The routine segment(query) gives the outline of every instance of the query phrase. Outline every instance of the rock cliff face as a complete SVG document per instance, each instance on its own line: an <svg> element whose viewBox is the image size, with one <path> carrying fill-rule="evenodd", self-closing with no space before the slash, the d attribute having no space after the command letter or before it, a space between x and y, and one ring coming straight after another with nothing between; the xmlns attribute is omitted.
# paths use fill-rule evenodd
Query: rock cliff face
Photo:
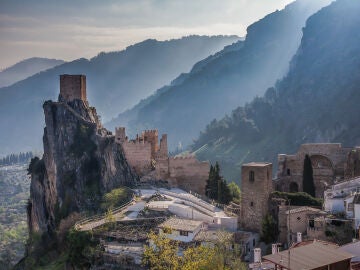
<svg viewBox="0 0 360 270"><path fill-rule="evenodd" d="M103 194L122 185L131 186L135 184L138 178L132 171L126 161L121 146L115 143L114 138L101 124L94 108L89 106L87 101L77 100L70 102L65 101L60 94L58 102L46 101L43 106L46 125L43 138L44 154L42 159L33 159L29 167L31 178L30 198L28 208L28 214L29 232L50 233L55 230L60 221L73 212L89 211L96 212Z"/></svg>

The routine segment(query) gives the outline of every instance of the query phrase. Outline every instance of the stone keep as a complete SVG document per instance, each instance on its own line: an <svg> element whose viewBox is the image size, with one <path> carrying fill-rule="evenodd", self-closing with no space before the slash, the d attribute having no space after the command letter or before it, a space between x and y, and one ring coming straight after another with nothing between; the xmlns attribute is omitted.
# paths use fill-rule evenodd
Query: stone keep
<svg viewBox="0 0 360 270"><path fill-rule="evenodd" d="M242 193L241 200L241 224L244 229L252 231L260 232L262 227L262 220L268 212L268 201L270 194L273 190L272 177L272 163L257 163L254 162L242 165L241 182L241 189Z"/></svg>
<svg viewBox="0 0 360 270"><path fill-rule="evenodd" d="M64 75L60 75L60 94L65 101L72 101L75 99L86 101L86 76L84 75L74 75L62 74Z"/></svg>

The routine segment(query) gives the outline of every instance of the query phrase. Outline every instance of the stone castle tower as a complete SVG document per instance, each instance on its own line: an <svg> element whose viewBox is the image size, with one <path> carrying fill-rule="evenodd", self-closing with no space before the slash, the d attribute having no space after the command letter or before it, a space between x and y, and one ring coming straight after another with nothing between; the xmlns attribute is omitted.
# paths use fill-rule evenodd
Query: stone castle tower
<svg viewBox="0 0 360 270"><path fill-rule="evenodd" d="M64 75L60 75L60 94L64 100L68 101L72 101L75 99L79 99L85 101L87 100L86 93L86 76L84 75L74 75L62 74Z"/></svg>
<svg viewBox="0 0 360 270"><path fill-rule="evenodd" d="M262 227L262 220L268 212L268 201L270 194L273 190L272 177L272 163L257 163L253 162L242 165L241 190L242 195L241 198L241 224L244 229L254 231L260 232Z"/></svg>

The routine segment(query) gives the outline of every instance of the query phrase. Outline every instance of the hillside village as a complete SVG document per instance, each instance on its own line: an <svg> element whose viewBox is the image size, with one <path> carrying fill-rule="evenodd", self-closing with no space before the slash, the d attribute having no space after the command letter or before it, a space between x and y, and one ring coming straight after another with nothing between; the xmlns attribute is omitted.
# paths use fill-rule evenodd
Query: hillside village
<svg viewBox="0 0 360 270"><path fill-rule="evenodd" d="M194 245L215 245L226 238L227 248L246 262L249 269L309 269L360 269L359 229L360 225L360 189L359 148L344 148L339 144L302 144L296 154L278 154L277 175L273 177L273 164L255 161L242 165L241 182L241 202L221 204L206 197L207 192L210 166L209 162L200 162L192 155L171 157L168 153L166 133L159 139L157 130L145 131L132 140L126 136L124 127L116 128L115 135L103 128L94 108L89 106L86 95L86 75L61 75L59 101L54 103L57 107L64 106L66 112L73 116L63 123L70 126L62 126L62 120L47 115L48 110L44 106L47 123L45 143L51 142L55 146L47 146L44 153L45 163L40 176L36 169L32 171L30 210L28 210L30 233L48 233L59 228L48 220L53 214L57 224L65 220L79 232L89 232L100 241L102 261L108 266L121 264L125 269L144 269L142 262L143 253L148 241L148 235L152 232L177 242L181 252ZM71 143L71 129L75 120L92 125L102 148L97 150L106 154L102 181L111 188L104 187L109 193L125 184L127 196L121 204L102 213L75 215L83 206L73 201L66 195L71 181L63 178L69 175L61 166L70 166L59 162L59 156L51 156L50 147L74 147ZM44 185L43 196L47 197L49 192L63 195L63 201L59 204L60 210L67 213L60 216L45 205L49 216L41 216L38 207L44 207L35 195L39 177L51 179L49 172L53 163L58 167L58 179L63 183L65 190L50 191ZM70 163L82 167L81 161L93 152L85 150L79 157L72 156ZM113 151L123 151L124 163L119 167L120 156ZM119 177L118 181L125 177L125 182L112 182L113 176ZM64 132L56 138L52 136L59 131ZM310 167L305 166L306 160L310 161ZM71 177L78 177L74 170ZM95 136L86 132L84 136ZM119 170L126 172L122 177ZM309 189L308 181L313 182ZM67 138L63 142L59 137Z"/></svg>

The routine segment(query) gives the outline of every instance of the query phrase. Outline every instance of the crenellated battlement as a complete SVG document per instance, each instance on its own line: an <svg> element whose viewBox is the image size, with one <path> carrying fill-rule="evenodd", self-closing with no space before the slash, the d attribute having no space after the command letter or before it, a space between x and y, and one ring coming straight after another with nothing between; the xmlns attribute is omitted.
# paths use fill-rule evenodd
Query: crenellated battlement
<svg viewBox="0 0 360 270"><path fill-rule="evenodd" d="M127 139L125 127L119 127L115 129L115 141L121 145L125 153L126 158L131 167L141 176L151 175L151 179L166 180L172 186L184 186L197 192L197 193L204 194L205 190L206 180L208 178L209 168L209 163L207 162L198 161L195 156L191 154L184 156L169 157L167 139L167 134L162 134L159 144L158 135L158 130L154 129L146 130L142 131L140 135L138 133L135 139Z"/></svg>

